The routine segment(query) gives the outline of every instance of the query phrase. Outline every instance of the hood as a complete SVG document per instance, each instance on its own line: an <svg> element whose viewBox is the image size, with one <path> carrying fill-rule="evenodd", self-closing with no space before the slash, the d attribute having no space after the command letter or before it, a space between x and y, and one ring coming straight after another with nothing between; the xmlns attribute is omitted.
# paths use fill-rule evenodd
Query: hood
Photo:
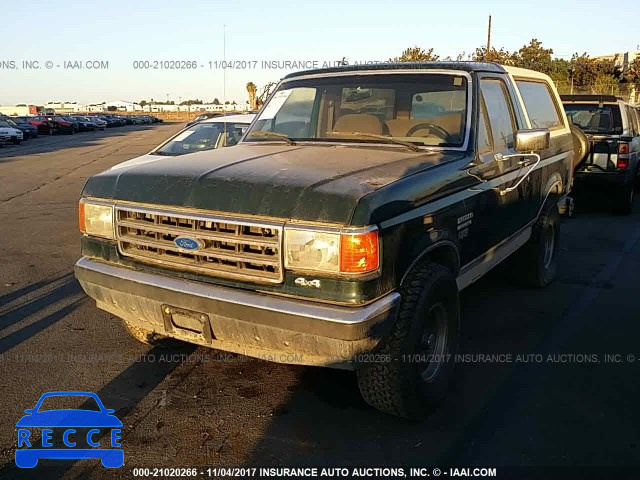
<svg viewBox="0 0 640 480"><path fill-rule="evenodd" d="M347 224L359 199L404 177L436 166L451 157L440 151L427 151L413 152L397 146L294 145L269 144L247 144L173 157L147 155L131 160L90 178L82 195L122 201L184 207L276 218Z"/></svg>
<svg viewBox="0 0 640 480"><path fill-rule="evenodd" d="M39 412L23 416L16 424L17 427L118 427L122 426L122 422L116 417L99 411L94 411L73 409L67 410L56 410Z"/></svg>

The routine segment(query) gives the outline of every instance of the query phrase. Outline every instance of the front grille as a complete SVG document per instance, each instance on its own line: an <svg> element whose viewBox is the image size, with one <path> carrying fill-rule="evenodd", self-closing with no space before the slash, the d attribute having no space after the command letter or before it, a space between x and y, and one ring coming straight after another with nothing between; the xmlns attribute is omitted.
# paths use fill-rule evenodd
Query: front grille
<svg viewBox="0 0 640 480"><path fill-rule="evenodd" d="M268 222L257 222L234 218L228 218L214 215L185 213L178 211L117 205L115 211L118 248L123 255L135 258L141 261L215 276L260 282L279 283L283 281L282 254L282 234L283 224ZM188 237L200 245L197 250L188 250L178 247L174 241L179 237Z"/></svg>

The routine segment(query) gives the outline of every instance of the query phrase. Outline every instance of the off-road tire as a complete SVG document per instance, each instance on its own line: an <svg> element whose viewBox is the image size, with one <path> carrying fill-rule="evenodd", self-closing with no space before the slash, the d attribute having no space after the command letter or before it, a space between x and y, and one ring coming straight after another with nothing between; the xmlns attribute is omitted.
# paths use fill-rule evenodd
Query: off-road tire
<svg viewBox="0 0 640 480"><path fill-rule="evenodd" d="M546 286L554 280L557 270L557 254L559 246L560 232L560 218L557 203L552 199L546 203L533 227L531 237L519 251L515 253L509 265L511 277L514 283L527 287L542 288ZM549 238L552 234L552 238L550 258L546 257Z"/></svg>
<svg viewBox="0 0 640 480"><path fill-rule="evenodd" d="M459 336L459 304L458 291L454 275L447 267L433 263L429 263L417 267L410 273L400 291L401 302L395 323L391 331L371 357L376 361L362 364L357 373L358 383L361 394L368 404L381 411L392 415L419 420L426 415L443 400L447 393L454 368ZM442 337L445 342L439 365L434 364L436 370L429 382L422 377L421 371L425 366L430 368L428 363L423 363L424 358L420 351L420 346L429 327L429 314L436 307L446 309L446 331Z"/></svg>
<svg viewBox="0 0 640 480"><path fill-rule="evenodd" d="M178 343L178 341L173 339L136 326L128 322L123 320L123 325L126 331L134 338L140 342L148 345L157 346L167 346Z"/></svg>
<svg viewBox="0 0 640 480"><path fill-rule="evenodd" d="M626 215L631 214L632 212L635 194L635 187L636 186L632 185L628 187L624 187L622 191L619 195L617 203L615 209L618 213Z"/></svg>

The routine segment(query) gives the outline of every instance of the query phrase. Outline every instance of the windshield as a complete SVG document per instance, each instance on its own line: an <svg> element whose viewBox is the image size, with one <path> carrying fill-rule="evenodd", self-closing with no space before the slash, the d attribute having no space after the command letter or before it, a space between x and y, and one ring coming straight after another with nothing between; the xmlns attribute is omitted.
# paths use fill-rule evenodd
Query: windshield
<svg viewBox="0 0 640 480"><path fill-rule="evenodd" d="M247 123L236 123L212 122L195 124L182 132L152 153L163 155L180 155L198 151L209 150L225 146L231 146L237 144L248 125Z"/></svg>
<svg viewBox="0 0 640 480"><path fill-rule="evenodd" d="M82 395L71 395L59 396L55 396L49 396L43 399L43 401L38 410L38 412L66 409L78 409L81 402L82 404L82 409L85 410L101 411L99 406L93 397Z"/></svg>
<svg viewBox="0 0 640 480"><path fill-rule="evenodd" d="M565 111L567 115L571 120L573 124L581 128L583 131L591 133L622 133L622 122L620 112L618 105L579 104L564 104Z"/></svg>
<svg viewBox="0 0 640 480"><path fill-rule="evenodd" d="M271 132L286 136L295 141L313 141L387 143L381 136L422 146L456 147L463 146L465 138L468 98L466 77L458 74L374 74L292 80L283 84L263 108L255 124L245 138L244 142L259 142L278 141L276 135L267 135L254 132Z"/></svg>
<svg viewBox="0 0 640 480"><path fill-rule="evenodd" d="M13 127L13 125L9 124L9 122L4 120L0 120L0 127Z"/></svg>

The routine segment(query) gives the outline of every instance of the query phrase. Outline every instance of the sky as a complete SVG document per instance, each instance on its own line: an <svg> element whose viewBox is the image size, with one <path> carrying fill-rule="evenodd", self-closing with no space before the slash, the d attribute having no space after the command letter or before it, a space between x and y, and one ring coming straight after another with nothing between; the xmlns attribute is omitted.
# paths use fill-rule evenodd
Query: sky
<svg viewBox="0 0 640 480"><path fill-rule="evenodd" d="M541 0L526 3L493 1L418 1L396 0L285 2L281 1L127 0L110 0L106 2L31 0L11 3L11 22L5 16L0 51L0 105L23 103L40 105L50 102L102 103L117 100L136 101L153 99L157 101L194 99L247 102L246 83L252 80L259 88L299 68L279 69L284 61L304 62L309 66L329 64L345 57L349 63L386 60L399 55L408 47L432 48L442 57L473 52L476 47L486 44L488 15L492 15L492 46L514 51L536 37L557 56L568 58L575 52L597 56L636 49L640 41L640 3L636 0L618 0L615 9L605 10L601 1L581 1L577 9L575 2L564 0ZM177 62L197 68L167 69L156 61ZM86 61L102 61L103 69L86 69ZM234 68L221 69L222 60L231 61ZM80 61L83 68L65 68L65 61L76 67ZM22 62L32 62L30 69Z"/></svg>

